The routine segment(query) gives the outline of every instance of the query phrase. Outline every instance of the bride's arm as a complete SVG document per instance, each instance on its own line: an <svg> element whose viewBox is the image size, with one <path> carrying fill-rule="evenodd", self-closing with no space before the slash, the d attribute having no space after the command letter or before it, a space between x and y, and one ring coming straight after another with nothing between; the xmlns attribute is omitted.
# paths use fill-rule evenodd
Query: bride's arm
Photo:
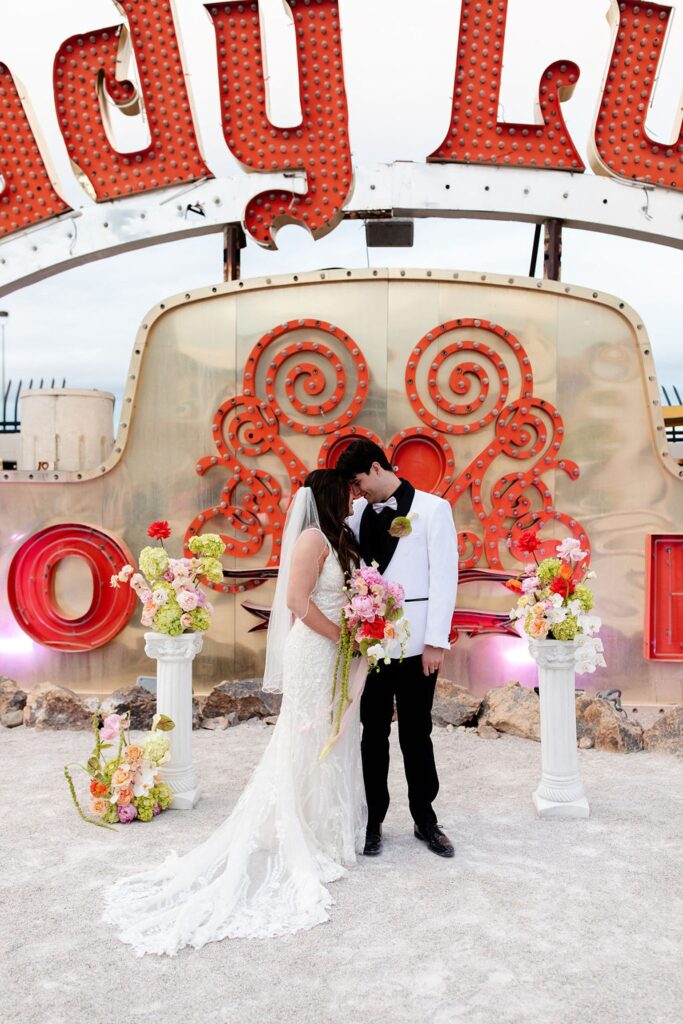
<svg viewBox="0 0 683 1024"><path fill-rule="evenodd" d="M299 538L293 551L287 591L287 605L291 612L311 629L323 636L336 642L340 635L340 628L319 610L316 604L310 599L329 551L322 534L316 530L306 530Z"/></svg>

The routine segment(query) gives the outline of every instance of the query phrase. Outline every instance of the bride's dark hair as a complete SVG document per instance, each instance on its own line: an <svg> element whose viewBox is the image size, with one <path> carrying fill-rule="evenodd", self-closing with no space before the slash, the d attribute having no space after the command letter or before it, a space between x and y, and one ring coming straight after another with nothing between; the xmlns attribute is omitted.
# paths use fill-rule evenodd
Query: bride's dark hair
<svg viewBox="0 0 683 1024"><path fill-rule="evenodd" d="M319 469L310 472L303 483L312 490L317 508L321 530L332 546L346 577L360 564L360 552L355 536L345 522L349 514L349 484L336 469Z"/></svg>

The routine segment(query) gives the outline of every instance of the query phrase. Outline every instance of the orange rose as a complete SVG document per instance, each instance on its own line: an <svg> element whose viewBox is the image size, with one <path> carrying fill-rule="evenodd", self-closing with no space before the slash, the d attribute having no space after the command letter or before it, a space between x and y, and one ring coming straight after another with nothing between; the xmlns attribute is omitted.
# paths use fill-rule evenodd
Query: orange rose
<svg viewBox="0 0 683 1024"><path fill-rule="evenodd" d="M90 802L90 812L99 817L103 817L107 810L108 806L107 801L101 798L92 798Z"/></svg>
<svg viewBox="0 0 683 1024"><path fill-rule="evenodd" d="M527 634L534 639L541 639L545 638L549 630L549 624L543 619L539 617L532 617L527 628Z"/></svg>
<svg viewBox="0 0 683 1024"><path fill-rule="evenodd" d="M131 781L132 773L120 766L112 775L112 785L118 787L122 787L127 785Z"/></svg>
<svg viewBox="0 0 683 1024"><path fill-rule="evenodd" d="M562 563L558 571L558 576L563 579L568 580L572 577L573 571L572 567L566 563Z"/></svg>
<svg viewBox="0 0 683 1024"><path fill-rule="evenodd" d="M505 582L504 586L512 591L521 593L522 589L522 586L520 581L516 579L510 579Z"/></svg>
<svg viewBox="0 0 683 1024"><path fill-rule="evenodd" d="M90 786L90 792L93 797L100 797L105 795L107 791L107 786L103 783L92 779Z"/></svg>
<svg viewBox="0 0 683 1024"><path fill-rule="evenodd" d="M130 804L133 798L133 793L132 789L126 787L120 790L118 796L117 803L122 806Z"/></svg>
<svg viewBox="0 0 683 1024"><path fill-rule="evenodd" d="M131 744L126 749L124 753L126 763L133 769L139 767L143 759L144 755L142 747L135 744Z"/></svg>

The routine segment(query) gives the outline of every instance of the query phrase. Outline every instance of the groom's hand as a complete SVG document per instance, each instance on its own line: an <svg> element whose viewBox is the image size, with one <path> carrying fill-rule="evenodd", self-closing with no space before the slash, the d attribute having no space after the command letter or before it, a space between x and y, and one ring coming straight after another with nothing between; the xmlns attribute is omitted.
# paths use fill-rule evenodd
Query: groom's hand
<svg viewBox="0 0 683 1024"><path fill-rule="evenodd" d="M422 664L424 675L429 676L434 672L440 670L442 665L445 653L444 649L431 646L425 646L422 655Z"/></svg>

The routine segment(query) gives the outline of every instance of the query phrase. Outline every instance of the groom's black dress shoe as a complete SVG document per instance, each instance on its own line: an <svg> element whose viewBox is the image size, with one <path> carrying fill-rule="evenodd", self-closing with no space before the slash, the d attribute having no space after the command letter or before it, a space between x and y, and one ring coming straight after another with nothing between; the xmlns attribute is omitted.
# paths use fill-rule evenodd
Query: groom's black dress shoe
<svg viewBox="0 0 683 1024"><path fill-rule="evenodd" d="M444 832L440 829L438 824L423 826L414 825L414 836L424 842L426 842L430 850L440 856L447 858L453 858L455 851L453 845Z"/></svg>
<svg viewBox="0 0 683 1024"><path fill-rule="evenodd" d="M367 825L365 844L363 854L367 856L375 856L380 854L382 850L382 825Z"/></svg>

